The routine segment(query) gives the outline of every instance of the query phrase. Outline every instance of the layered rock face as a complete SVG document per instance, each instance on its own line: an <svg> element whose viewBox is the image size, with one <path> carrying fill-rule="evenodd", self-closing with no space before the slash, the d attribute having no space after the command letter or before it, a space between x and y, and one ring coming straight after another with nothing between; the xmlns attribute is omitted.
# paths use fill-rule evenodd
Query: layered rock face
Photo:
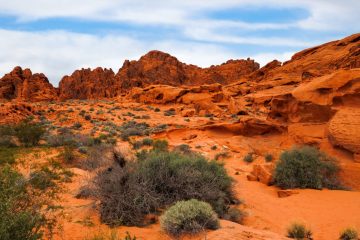
<svg viewBox="0 0 360 240"><path fill-rule="evenodd" d="M90 99L107 98L111 98L116 96L121 92L119 86L115 81L115 75L112 69L104 69L99 67L93 70L89 69L85 69L77 70L69 76L64 76L59 84L59 95L60 99L64 100L69 99Z"/></svg>
<svg viewBox="0 0 360 240"><path fill-rule="evenodd" d="M250 59L244 60L231 60L221 65L216 66L212 66L208 68L200 68L196 66L182 63L176 58L168 54L158 51L152 51L142 57L141 57L139 61L125 61L124 65L119 71L116 76L117 79L121 84L122 89L128 89L134 87L145 87L149 85L160 84L164 84L172 86L192 85L211 84L215 83L228 84L237 80L241 77L249 74L259 69L259 64Z"/></svg>
<svg viewBox="0 0 360 240"><path fill-rule="evenodd" d="M93 70L87 69L77 70L70 76L65 76L61 81L59 85L60 99L84 99L107 98L114 97L126 92L135 87L146 87L151 85L164 84L171 86L197 85L217 83L226 84L236 81L241 77L251 73L259 69L259 64L250 59L244 60L231 60L221 65L206 68L202 68L192 65L188 65L181 62L176 58L166 53L158 51L152 51L143 56L137 61L130 61L126 60L116 75L110 70L99 68Z"/></svg>
<svg viewBox="0 0 360 240"><path fill-rule="evenodd" d="M0 79L0 99L12 100L31 101L49 101L57 99L57 91L49 82L46 76L42 73L38 74L32 74L31 69L24 69L24 70L20 67L15 67L12 71Z"/></svg>

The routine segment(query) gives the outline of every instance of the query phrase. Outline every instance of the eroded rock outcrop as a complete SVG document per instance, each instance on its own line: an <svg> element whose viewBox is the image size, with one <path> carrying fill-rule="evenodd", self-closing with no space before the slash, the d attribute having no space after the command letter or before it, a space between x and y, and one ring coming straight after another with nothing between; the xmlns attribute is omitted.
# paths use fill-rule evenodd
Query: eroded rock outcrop
<svg viewBox="0 0 360 240"><path fill-rule="evenodd" d="M61 100L70 99L88 99L111 98L117 96L120 92L120 86L116 82L114 77L115 75L112 69L104 69L99 67L93 70L89 69L85 69L77 70L69 76L64 76L59 84L59 96Z"/></svg>
<svg viewBox="0 0 360 240"><path fill-rule="evenodd" d="M125 90L134 87L145 87L149 85L164 84L172 86L195 85L218 83L224 84L228 84L237 80L241 77L249 74L259 69L259 64L254 61L249 59L245 60L230 60L220 65L207 68L201 68L194 65L188 65L179 61L178 59L166 53L159 51L151 51L143 56L137 61L125 61L122 68L119 71L116 76L118 82L121 82L121 87Z"/></svg>
<svg viewBox="0 0 360 240"><path fill-rule="evenodd" d="M31 69L24 69L24 70L20 67L15 67L11 72L3 76L0 80L0 99L37 102L38 101L51 101L57 99L57 91L49 82L47 78L44 74L40 73L32 74Z"/></svg>
<svg viewBox="0 0 360 240"><path fill-rule="evenodd" d="M356 154L360 154L360 108L346 108L339 110L329 123L328 128L329 139L332 144L346 149Z"/></svg>

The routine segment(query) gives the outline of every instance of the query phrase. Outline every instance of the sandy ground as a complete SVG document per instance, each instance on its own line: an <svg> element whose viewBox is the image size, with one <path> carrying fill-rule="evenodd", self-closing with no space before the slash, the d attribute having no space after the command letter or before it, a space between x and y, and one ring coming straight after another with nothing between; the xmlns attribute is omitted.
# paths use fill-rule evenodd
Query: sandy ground
<svg viewBox="0 0 360 240"><path fill-rule="evenodd" d="M217 153L227 151L230 157L222 159L228 172L235 180L235 190L238 196L245 203L244 208L248 215L243 226L227 221L221 221L221 229L196 236L187 237L183 239L282 239L278 236L285 236L287 227L294 222L302 222L312 229L315 240L322 240L337 239L340 231L347 227L354 227L360 230L360 163L355 163L347 153L333 148L326 142L320 142L321 148L338 159L341 166L344 171L342 175L344 182L351 185L352 191L308 190L297 190L298 193L285 198L278 198L276 187L270 187L258 182L254 182L246 180L246 174L251 172L253 164L265 162L263 155L270 153L276 158L282 150L290 148L295 142L291 136L278 134L248 137L236 135L233 131L225 131L221 128L214 128L210 129L203 127L215 123L232 123L232 119L216 119L212 121L204 117L190 117L188 122L179 115L164 117L163 112L172 106L160 106L162 112L156 112L147 109L140 112L131 112L141 115L149 115L150 119L136 121L145 121L152 125L165 124L169 125L168 131L151 136L155 138L163 138L169 141L170 147L185 143L211 160ZM71 183L66 184L66 193L61 196L61 202L65 210L64 218L59 220L63 225L63 230L54 239L81 240L100 231L110 231L107 226L100 224L94 200L75 199L75 196L81 186L91 174L79 169L73 168L72 170L76 175ZM119 125L126 121L122 115L138 104L122 104L120 110L112 111L117 114L112 115L105 113L94 115L99 108L99 103L83 104L73 103L70 105L52 105L56 112L47 114L48 119L61 126L70 126L79 121L83 124L81 132L88 133L93 127L90 123L79 116L79 111L84 109L88 112L91 107L95 108L93 119L102 119ZM122 236L128 231L139 239L155 240L172 239L160 230L159 223L145 227L122 227L114 229ZM256 157L254 162L250 164L244 162L243 157L250 152L254 152ZM74 108L74 112L69 113L65 121L60 122L57 113L62 112L64 116L69 107ZM110 107L107 103L101 103L105 109ZM214 145L218 146L216 150L210 149ZM130 117L125 117L130 121Z"/></svg>

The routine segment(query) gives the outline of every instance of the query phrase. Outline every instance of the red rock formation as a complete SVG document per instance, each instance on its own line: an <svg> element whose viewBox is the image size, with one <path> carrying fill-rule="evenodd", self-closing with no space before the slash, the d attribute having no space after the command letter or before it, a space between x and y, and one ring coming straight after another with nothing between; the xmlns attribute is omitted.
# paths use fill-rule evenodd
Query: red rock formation
<svg viewBox="0 0 360 240"><path fill-rule="evenodd" d="M46 76L42 73L38 74L33 74L29 68L24 70L20 67L15 67L11 72L5 75L0 80L0 99L26 101L34 101L32 102L41 101L49 101L57 99L57 91L49 82Z"/></svg>
<svg viewBox="0 0 360 240"><path fill-rule="evenodd" d="M64 76L59 84L59 95L61 100L70 99L87 99L110 98L119 95L120 89L116 83L114 77L114 72L110 69L104 69L99 67L93 70L89 69L85 69L77 70L70 76Z"/></svg>
<svg viewBox="0 0 360 240"><path fill-rule="evenodd" d="M149 85L160 84L164 84L173 86L192 85L210 84L215 83L228 84L237 80L241 77L250 74L259 68L259 64L250 59L244 60L230 60L224 64L207 68L200 68L196 66L182 63L176 58L168 54L158 51L152 51L143 56L137 61L125 61L124 65L119 71L116 76L117 79L121 84L122 89L125 90L134 87L145 87Z"/></svg>

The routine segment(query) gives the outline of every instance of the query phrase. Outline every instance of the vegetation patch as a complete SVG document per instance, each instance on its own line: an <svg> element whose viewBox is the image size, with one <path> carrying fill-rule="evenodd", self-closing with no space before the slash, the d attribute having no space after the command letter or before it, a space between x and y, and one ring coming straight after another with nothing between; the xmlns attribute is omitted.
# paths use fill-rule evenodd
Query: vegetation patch
<svg viewBox="0 0 360 240"><path fill-rule="evenodd" d="M305 146L303 147L296 147L290 150L283 152L280 157L280 161L277 163L274 174L274 181L276 185L282 188L307 188L320 189L324 188L335 189L341 189L342 187L338 178L339 168L335 159L313 147Z"/></svg>
<svg viewBox="0 0 360 240"><path fill-rule="evenodd" d="M199 155L195 154L187 155L177 152L162 151L158 149L148 151L143 150L135 161L129 161L123 166L116 162L109 168L103 171L99 172L95 180L96 192L101 203L100 207L101 221L112 226L123 225L143 225L145 215L152 213L156 213L161 209L182 200L197 199L203 201L208 202L219 216L224 216L227 212L231 204L237 203L232 190L232 179L227 175L226 171L222 165L214 161L210 161Z"/></svg>
<svg viewBox="0 0 360 240"><path fill-rule="evenodd" d="M160 221L162 229L169 234L176 236L185 233L196 233L205 229L217 229L219 226L219 221L217 215L213 210L210 204L194 199L184 201L179 201L177 202L167 210L165 212L161 217Z"/></svg>

